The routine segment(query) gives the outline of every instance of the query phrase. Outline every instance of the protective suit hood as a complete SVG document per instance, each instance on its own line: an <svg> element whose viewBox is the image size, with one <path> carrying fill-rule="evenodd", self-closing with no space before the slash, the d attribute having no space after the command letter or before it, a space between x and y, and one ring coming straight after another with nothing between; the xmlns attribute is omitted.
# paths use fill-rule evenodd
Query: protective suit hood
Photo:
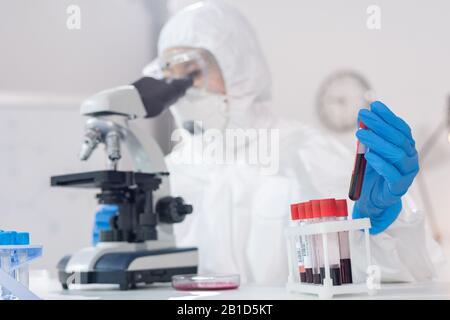
<svg viewBox="0 0 450 320"><path fill-rule="evenodd" d="M165 50L176 47L187 47L202 48L211 52L216 59L222 72L225 84L229 106L230 127L255 128L261 126L262 114L267 112L266 104L271 96L271 82L269 70L253 29L242 15L236 10L225 3L214 1L203 1L188 6L177 13L168 21L161 32L158 44L158 52L161 56Z"/></svg>

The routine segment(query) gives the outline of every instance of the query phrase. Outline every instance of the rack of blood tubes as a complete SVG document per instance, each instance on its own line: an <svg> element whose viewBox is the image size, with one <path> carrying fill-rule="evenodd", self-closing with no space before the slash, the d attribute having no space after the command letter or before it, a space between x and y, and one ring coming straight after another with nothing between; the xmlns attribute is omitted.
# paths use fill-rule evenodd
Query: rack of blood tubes
<svg viewBox="0 0 450 320"><path fill-rule="evenodd" d="M288 249L289 275L287 286L288 291L295 292L317 294L321 298L331 298L335 295L342 294L363 293L374 294L365 283L353 283L349 234L353 232L365 232L366 267L371 265L369 236L370 220L366 218L360 219L348 219L347 201L343 199L339 200L333 199L323 199L291 204L291 215L292 223L286 230L286 236Z"/></svg>

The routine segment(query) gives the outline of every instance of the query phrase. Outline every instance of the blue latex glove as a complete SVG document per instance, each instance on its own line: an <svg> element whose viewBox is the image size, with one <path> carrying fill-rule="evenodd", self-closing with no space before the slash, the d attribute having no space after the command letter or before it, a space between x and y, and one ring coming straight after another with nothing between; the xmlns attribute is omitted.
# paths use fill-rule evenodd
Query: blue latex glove
<svg viewBox="0 0 450 320"><path fill-rule="evenodd" d="M360 199L355 204L352 218L370 217L371 223L370 234L378 234L390 226L397 218L402 208L401 198L408 190L419 170L418 155L410 128L405 121L396 116L387 106L377 101L370 104L371 109L361 109L358 116L358 120L363 122L369 129L361 129L356 132L356 138L369 149L365 155L367 165Z"/></svg>
<svg viewBox="0 0 450 320"><path fill-rule="evenodd" d="M104 205L96 212L95 217L94 226L93 230L92 243L94 246L98 243L100 234L100 232L106 230L111 230L110 223L109 224L111 217L112 217L117 214L119 208L115 205Z"/></svg>

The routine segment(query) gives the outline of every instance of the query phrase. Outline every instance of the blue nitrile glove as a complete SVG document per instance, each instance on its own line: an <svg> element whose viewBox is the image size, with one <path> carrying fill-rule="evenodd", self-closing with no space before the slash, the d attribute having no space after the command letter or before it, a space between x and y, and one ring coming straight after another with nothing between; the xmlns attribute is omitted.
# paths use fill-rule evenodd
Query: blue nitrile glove
<svg viewBox="0 0 450 320"><path fill-rule="evenodd" d="M94 246L98 243L100 234L100 232L105 230L109 230L111 229L110 224L110 218L117 214L119 208L115 205L104 205L96 212L95 217L94 226L93 230L92 243Z"/></svg>
<svg viewBox="0 0 450 320"><path fill-rule="evenodd" d="M370 234L378 234L390 226L397 218L402 208L401 198L408 190L419 170L418 155L410 128L406 122L398 117L385 105L378 100L370 104L371 109L361 109L358 116L358 120L363 122L369 129L361 129L356 132L356 136L368 149L365 155L367 165L360 199L355 204L352 218L370 217L371 223Z"/></svg>

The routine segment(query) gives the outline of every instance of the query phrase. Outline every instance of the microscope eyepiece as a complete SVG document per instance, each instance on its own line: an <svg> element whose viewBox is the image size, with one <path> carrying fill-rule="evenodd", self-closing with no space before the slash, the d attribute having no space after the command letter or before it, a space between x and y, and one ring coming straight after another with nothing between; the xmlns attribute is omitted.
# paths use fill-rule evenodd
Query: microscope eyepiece
<svg viewBox="0 0 450 320"><path fill-rule="evenodd" d="M189 77L177 79L172 79L171 81L163 80L165 79L160 80L149 77L142 78L136 81L132 84L137 90L146 110L146 117L157 117L160 113L173 104L184 95L189 88L193 85L194 81L192 76Z"/></svg>

